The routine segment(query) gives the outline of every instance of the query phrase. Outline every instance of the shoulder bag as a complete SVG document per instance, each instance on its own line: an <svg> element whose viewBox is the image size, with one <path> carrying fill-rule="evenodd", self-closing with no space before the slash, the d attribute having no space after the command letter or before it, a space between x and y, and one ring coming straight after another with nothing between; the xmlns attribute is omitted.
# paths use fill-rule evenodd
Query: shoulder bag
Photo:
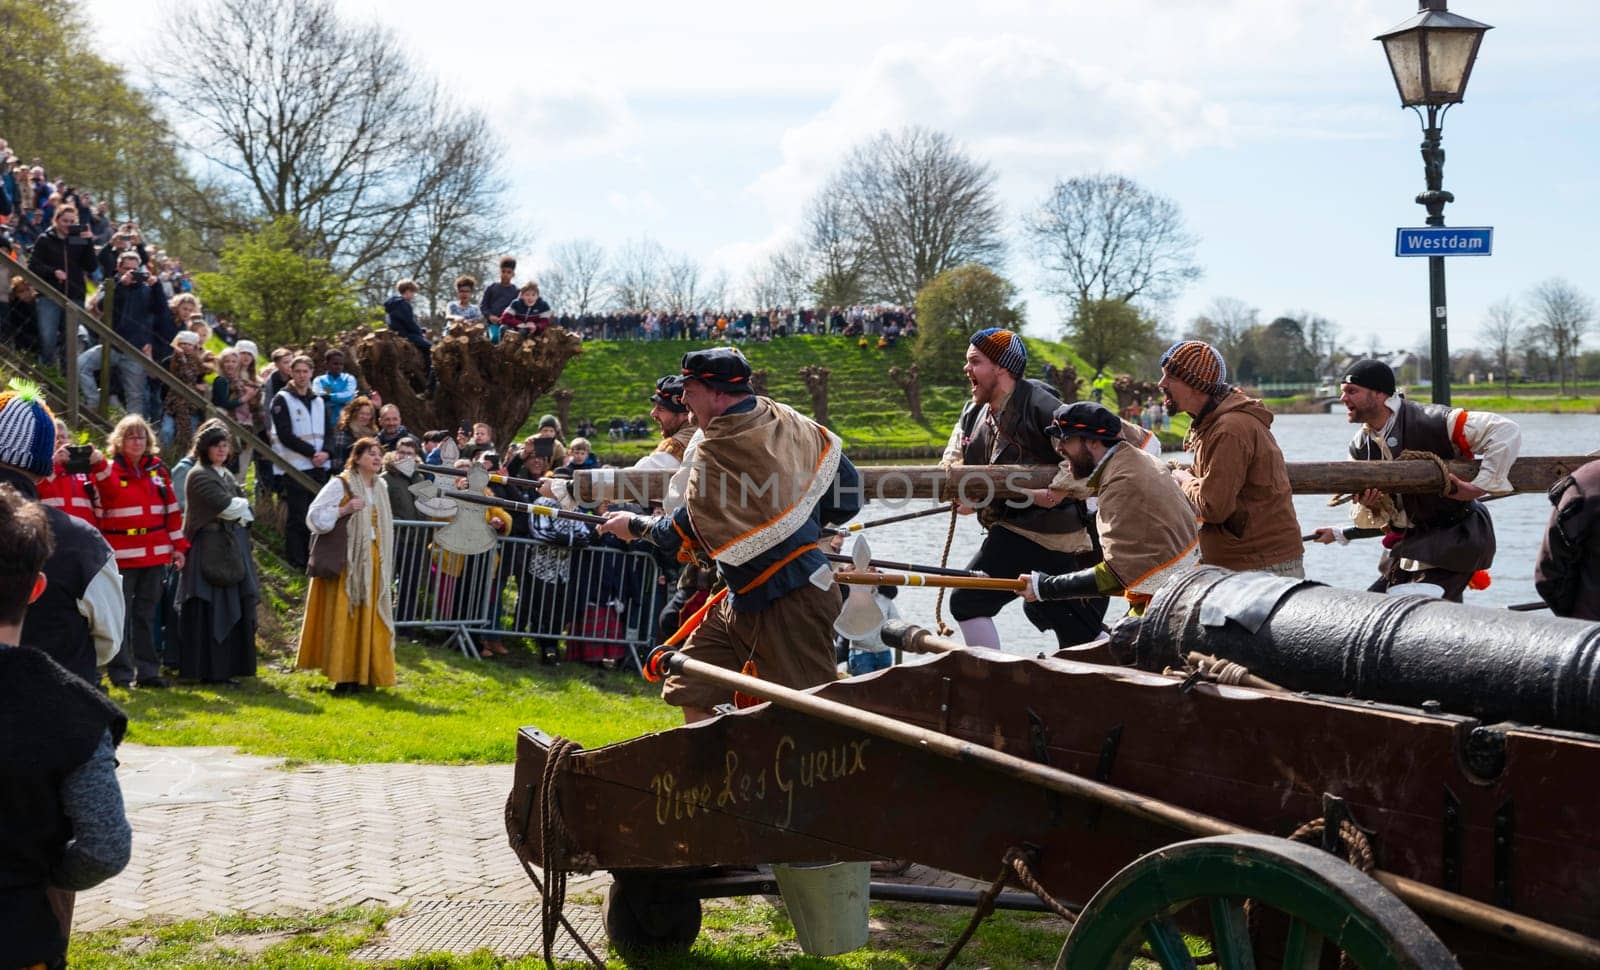
<svg viewBox="0 0 1600 970"><path fill-rule="evenodd" d="M237 545L225 525L220 520L207 525L197 533L191 545L190 556L197 560L201 578L208 584L217 588L230 588L243 581L246 574L246 567Z"/></svg>
<svg viewBox="0 0 1600 970"><path fill-rule="evenodd" d="M350 516L342 515L330 532L314 535L311 542L307 565L307 575L312 578L337 579L343 574L346 565L347 549L347 538ZM337 477L343 487L346 503L351 497L351 491L347 480L342 475Z"/></svg>

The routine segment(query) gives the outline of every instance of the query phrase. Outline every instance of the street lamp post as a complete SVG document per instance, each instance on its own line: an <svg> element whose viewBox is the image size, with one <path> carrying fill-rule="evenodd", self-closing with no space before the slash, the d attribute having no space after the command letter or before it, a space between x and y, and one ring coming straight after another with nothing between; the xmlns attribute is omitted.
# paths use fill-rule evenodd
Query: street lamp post
<svg viewBox="0 0 1600 970"><path fill-rule="evenodd" d="M1445 155L1442 145L1442 121L1450 106L1461 102L1484 33L1492 27L1448 12L1446 0L1419 0L1418 14L1376 38L1382 43L1403 105L1416 111L1423 125L1424 138L1421 146L1426 188L1415 200L1427 209L1427 226L1444 226L1444 206L1455 198L1441 187ZM1429 256L1432 402L1450 404L1450 375L1444 257Z"/></svg>

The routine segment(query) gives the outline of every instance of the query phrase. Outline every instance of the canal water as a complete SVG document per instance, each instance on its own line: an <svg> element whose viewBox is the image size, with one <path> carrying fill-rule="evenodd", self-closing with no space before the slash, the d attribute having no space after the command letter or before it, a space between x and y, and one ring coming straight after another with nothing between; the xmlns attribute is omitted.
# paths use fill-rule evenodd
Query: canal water
<svg viewBox="0 0 1600 970"><path fill-rule="evenodd" d="M1489 590L1467 592L1465 601L1471 605L1498 606L1538 600L1531 578L1551 505L1542 493L1515 495L1493 501L1488 506L1496 527L1498 549ZM1347 446L1354 430L1343 413L1277 416L1272 429L1289 462L1346 460ZM1530 455L1586 454L1600 448L1600 415L1523 414L1514 416L1523 433L1522 453ZM1364 588L1374 580L1380 548L1376 539L1341 545L1308 544L1304 559L1308 578L1347 588ZM950 519L939 515L864 532L877 558L937 564ZM1029 655L1054 644L1053 637L1043 636L1025 619L1019 599L995 619L1005 648ZM1303 535L1320 526L1349 525L1348 505L1329 509L1326 495L1296 495L1295 507ZM936 590L901 589L896 602L905 619L933 629ZM965 516L957 522L949 563L963 567L976 551L983 535L975 520ZM868 504L860 517L864 520L933 504L929 503ZM1127 604L1114 598L1108 612L1113 619L1124 612Z"/></svg>

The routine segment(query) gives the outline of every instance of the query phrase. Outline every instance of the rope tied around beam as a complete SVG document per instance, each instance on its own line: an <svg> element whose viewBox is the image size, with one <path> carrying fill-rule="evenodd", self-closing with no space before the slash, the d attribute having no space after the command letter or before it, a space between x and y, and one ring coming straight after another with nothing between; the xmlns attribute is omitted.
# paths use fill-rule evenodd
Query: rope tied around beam
<svg viewBox="0 0 1600 970"><path fill-rule="evenodd" d="M1454 494L1454 485L1451 479L1451 473L1446 459L1432 452L1420 450L1408 449L1401 452L1394 460L1399 461L1429 461L1434 465L1438 474L1439 496L1450 497ZM1336 493L1327 500L1328 507L1334 507L1352 501L1357 497L1353 494ZM1374 511L1387 512L1391 517L1395 510L1392 496L1385 494L1384 499L1385 505Z"/></svg>
<svg viewBox="0 0 1600 970"><path fill-rule="evenodd" d="M1054 913L1071 924L1076 922L1076 915L1046 890L1034 874L1029 861L1031 853L1024 849L1013 846L1007 850L1003 857L1001 870L989 886L980 894L972 918L939 964L936 970L946 970L973 936L977 928L993 911L995 902L1009 880L1015 879L1018 884L1031 891Z"/></svg>
<svg viewBox="0 0 1600 970"><path fill-rule="evenodd" d="M1369 877L1375 868L1375 856L1370 841L1362 830L1347 818L1339 822L1337 849L1332 854L1348 863ZM1325 819L1317 818L1304 823L1287 836L1287 840L1319 847L1323 844L1323 836L1326 826ZM1258 931L1254 919L1255 899L1245 902L1246 924L1252 940L1256 939ZM1353 966L1347 953L1340 951L1340 970Z"/></svg>

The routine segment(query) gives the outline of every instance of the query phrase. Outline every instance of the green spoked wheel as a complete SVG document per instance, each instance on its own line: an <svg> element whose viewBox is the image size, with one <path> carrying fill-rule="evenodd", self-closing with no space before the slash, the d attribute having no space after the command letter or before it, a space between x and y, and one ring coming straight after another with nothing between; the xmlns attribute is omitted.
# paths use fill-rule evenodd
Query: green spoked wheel
<svg viewBox="0 0 1600 970"><path fill-rule="evenodd" d="M1312 970L1322 963L1325 942L1343 954L1348 965L1368 970L1383 968L1460 968L1450 952L1414 912L1370 877L1332 855L1306 845L1266 836L1222 836L1180 843L1152 852L1131 863L1100 889L1080 915L1059 957L1057 970L1122 970L1143 956L1168 970L1196 967L1177 924L1209 921L1214 956L1219 970ZM1261 954L1252 942L1245 911L1245 901L1280 915L1271 925L1288 927L1279 939L1259 939Z"/></svg>

